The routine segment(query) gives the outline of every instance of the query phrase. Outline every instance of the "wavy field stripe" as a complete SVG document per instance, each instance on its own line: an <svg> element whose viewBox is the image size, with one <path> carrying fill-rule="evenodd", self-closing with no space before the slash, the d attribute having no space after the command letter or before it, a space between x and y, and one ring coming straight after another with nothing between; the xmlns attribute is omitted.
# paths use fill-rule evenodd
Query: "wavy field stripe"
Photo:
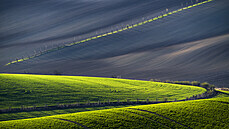
<svg viewBox="0 0 229 129"><path fill-rule="evenodd" d="M44 51L39 53L40 54L36 54L30 57L20 59L12 61L6 64L5 66L12 64L19 63L17 62L22 62L33 58L38 57L45 54L55 51L57 51L64 48L69 47L71 47L75 45L87 42L91 40L93 40L104 37L111 35L127 30L143 25L157 20L168 16L179 12L184 10L188 9L213 1L214 0L208 0L198 3L185 7L179 9L171 12L169 12L166 14L160 15L151 19L141 22L131 25L128 25L124 28L117 30L102 34L85 39L77 42L66 44L62 46L54 48L47 50Z"/></svg>

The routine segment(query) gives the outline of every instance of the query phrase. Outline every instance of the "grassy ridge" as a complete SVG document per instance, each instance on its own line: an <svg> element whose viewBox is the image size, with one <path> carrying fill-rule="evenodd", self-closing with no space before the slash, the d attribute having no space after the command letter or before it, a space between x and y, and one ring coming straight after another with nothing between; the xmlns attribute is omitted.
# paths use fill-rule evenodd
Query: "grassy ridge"
<svg viewBox="0 0 229 129"><path fill-rule="evenodd" d="M118 98L121 101L126 101L127 98L136 101L137 98L141 100L146 100L147 98L151 100L157 100L155 99L163 100L165 97L169 100L173 100L176 98L177 100L186 98L196 94L200 94L206 91L205 89L198 87L164 83L145 81L134 80L120 79L108 78L92 77L70 76L39 75L8 74L0 74L0 108L16 107L20 107L22 105L27 106L31 106L35 105L38 106L51 105L55 105L58 103L66 103L87 102L89 99L91 102L106 101L117 101Z"/></svg>
<svg viewBox="0 0 229 129"><path fill-rule="evenodd" d="M0 121L15 120L22 119L35 118L39 117L50 116L64 114L68 114L72 113L81 112L97 110L109 109L116 108L127 107L132 106L134 105L121 105L119 106L112 106L96 107L92 107L84 108L86 107L78 108L64 109L60 109L45 111L33 111L25 112L9 113L2 113L0 116Z"/></svg>
<svg viewBox="0 0 229 129"><path fill-rule="evenodd" d="M75 128L79 128L81 127L76 125L76 124L65 121L60 120L51 118L33 118L35 119L30 120L32 119L26 120L27 119L20 121L15 120L12 124L11 122L9 126L8 124L9 124L8 122L4 123L5 122L1 123L1 127L0 127L1 129L18 128L25 128L29 129L34 128L40 128L38 129L45 128L52 128L54 129L59 128L59 129L63 128L63 129L67 127L70 128L74 127Z"/></svg>
<svg viewBox="0 0 229 129"><path fill-rule="evenodd" d="M33 111L27 112L9 113L4 113L0 115L0 121L15 120L20 119L24 119L40 117L56 115L64 114L68 114L72 113L81 112L97 110L109 109L114 108L119 108L133 106L135 105L120 105L118 106L113 106L97 107L83 108L85 107L79 108L66 109L62 109L47 111ZM229 92L227 91L221 91L213 98L217 98L216 101L221 101L222 98L224 101L224 97L229 97ZM155 118L159 119L159 118L154 115ZM210 99L213 100L215 99Z"/></svg>
<svg viewBox="0 0 229 129"><path fill-rule="evenodd" d="M172 104L174 103L169 103L156 106L146 106L136 107L139 109L155 112L166 117L176 121L185 125L191 128L228 128L229 116L228 110L229 108L228 101L229 103L229 99L228 97L226 98L221 98L205 100L201 100L185 102L182 102L176 105Z"/></svg>
<svg viewBox="0 0 229 129"><path fill-rule="evenodd" d="M56 128L54 127L63 128L80 128L78 124L91 128L154 128L222 128L228 128L229 118L228 110L229 108L229 97L222 98L218 98L199 100L158 104L140 106L136 106L123 108L94 111L85 112L62 115L47 117L28 119L19 120L7 121L0 122L0 128L41 128ZM68 124L64 123L68 121ZM74 122L79 124L72 123Z"/></svg>

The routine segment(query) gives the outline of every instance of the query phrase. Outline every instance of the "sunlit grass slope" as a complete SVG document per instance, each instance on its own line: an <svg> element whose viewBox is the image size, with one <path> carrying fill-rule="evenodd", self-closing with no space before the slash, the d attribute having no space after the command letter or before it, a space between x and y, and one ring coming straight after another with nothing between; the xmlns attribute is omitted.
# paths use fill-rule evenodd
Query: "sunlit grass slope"
<svg viewBox="0 0 229 129"><path fill-rule="evenodd" d="M0 115L0 121L14 120L23 119L33 118L40 117L56 115L64 114L68 114L72 113L81 112L97 110L107 109L116 108L120 108L128 106L126 105L120 105L118 106L114 106L96 107L90 107L86 108L84 107L80 108L64 109L59 109L47 111L33 111L27 112L9 113L4 113ZM220 101L220 99L224 99L224 97L229 97L229 91L221 91L213 98L216 98L217 101ZM132 105L127 105L130 106L134 106ZM213 100L212 98L211 100Z"/></svg>
<svg viewBox="0 0 229 129"><path fill-rule="evenodd" d="M224 97L222 98L217 98L200 100L196 100L180 102L167 103L147 105L113 109L75 113L63 115L58 115L49 117L45 117L29 119L6 121L0 122L0 128L64 128L109 128L172 128L228 128L229 118L229 111L228 113L229 105L229 97Z"/></svg>
<svg viewBox="0 0 229 129"><path fill-rule="evenodd" d="M229 91L219 90L215 90L220 92L221 93L213 98L217 98L221 97L221 98L225 97L229 97Z"/></svg>
<svg viewBox="0 0 229 129"><path fill-rule="evenodd" d="M23 119L34 118L48 116L58 115L63 114L67 114L81 112L90 111L99 110L108 109L119 108L132 106L134 105L120 105L116 106L108 106L94 107L90 107L84 108L86 107L77 108L63 109L59 109L43 111L33 111L25 112L27 111L22 112L10 113L4 113L0 114L0 121L16 120Z"/></svg>
<svg viewBox="0 0 229 129"><path fill-rule="evenodd" d="M184 99L187 97L205 92L205 89L197 87L173 84L161 83L157 82L134 80L121 79L113 78L89 77L75 76L65 76L43 75L36 75L14 74L0 74L0 108L16 107L20 107L21 105L28 106L38 105L44 106L45 104L50 105L54 105L64 103L68 103L85 102L89 101L93 102L104 101L117 101L118 99L121 101L126 101L127 98L131 100L136 100L137 99L144 100L148 99L153 100L163 100L165 97L169 100L180 99Z"/></svg>

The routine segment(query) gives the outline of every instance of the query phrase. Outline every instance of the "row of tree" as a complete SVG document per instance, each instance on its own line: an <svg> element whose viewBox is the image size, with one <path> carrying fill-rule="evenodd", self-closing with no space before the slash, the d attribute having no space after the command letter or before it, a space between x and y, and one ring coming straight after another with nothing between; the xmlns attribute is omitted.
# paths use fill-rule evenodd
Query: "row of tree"
<svg viewBox="0 0 229 129"><path fill-rule="evenodd" d="M204 82L202 83L198 81L175 81L167 80L163 81L159 79L152 79L149 81L159 82L170 83L175 84L190 85L195 86L199 86L205 88L205 89L213 91L215 89L215 85L209 84L208 82Z"/></svg>

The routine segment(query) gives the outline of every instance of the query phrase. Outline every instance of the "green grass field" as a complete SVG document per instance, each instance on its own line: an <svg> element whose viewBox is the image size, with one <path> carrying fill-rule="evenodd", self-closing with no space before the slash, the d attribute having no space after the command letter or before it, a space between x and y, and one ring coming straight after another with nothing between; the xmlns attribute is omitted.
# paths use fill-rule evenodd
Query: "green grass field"
<svg viewBox="0 0 229 129"><path fill-rule="evenodd" d="M0 109L5 109L11 107L31 106L35 105L38 106L62 104L71 103L81 102L85 102L89 101L91 102L106 101L117 101L118 99L121 101L125 101L128 99L136 101L136 99L145 100L147 99L152 100L164 100L165 97L169 100L174 100L175 98L178 100L184 99L193 95L200 94L206 91L205 89L199 87L165 83L146 81L111 78L92 77L70 76L39 75L17 74L0 74Z"/></svg>
<svg viewBox="0 0 229 129"><path fill-rule="evenodd" d="M130 106L136 106L134 105L120 105L118 106L113 106L97 107L93 107L83 108L85 107L80 108L62 109L53 110L47 111L32 111L26 112L8 113L2 113L0 116L0 121L14 120L23 119L34 118L39 117L50 116L54 115L67 114L81 112L97 110L109 109L116 108L120 108ZM219 91L221 92L212 98L217 98L217 100L220 100L220 98L227 97L229 97L229 92L227 91Z"/></svg>
<svg viewBox="0 0 229 129"><path fill-rule="evenodd" d="M118 106L110 106L94 107L89 107L85 108L85 107L78 108L62 109L51 110L43 111L33 111L25 112L25 111L13 113L4 113L0 114L0 121L15 120L24 119L40 117L56 115L64 114L68 114L72 113L81 112L97 110L109 109L125 107L132 106L134 105L120 105Z"/></svg>
<svg viewBox="0 0 229 129"><path fill-rule="evenodd" d="M194 100L181 102L177 102L158 104L145 105L141 106L136 106L121 108L92 111L60 115L44 117L28 119L19 120L5 121L0 122L0 128L137 128L200 128L205 128L209 129L216 128L223 129L223 128L227 129L229 125L229 111L228 113L229 105L229 97L225 97L221 98L217 98L198 100Z"/></svg>
<svg viewBox="0 0 229 129"><path fill-rule="evenodd" d="M81 108L64 109L47 111L36 111L12 113L4 113L0 114L0 128L83 128L164 128L229 128L229 115L228 111L229 107L229 93L226 91L221 91L218 95L210 99L192 100L188 101L164 103L159 104L137 105L138 106L130 105L124 108L124 105L116 106ZM62 103L84 102L88 100L95 101L102 100L115 100L119 99L124 101L128 98L133 100L149 98L154 100L168 98L168 100L180 99L184 99L193 95L202 93L206 91L205 89L199 87L165 83L146 81L111 78L72 76L37 75L14 74L0 74L1 102L1 108L7 108L8 106L17 107L21 105L29 106L34 104L38 105Z"/></svg>

